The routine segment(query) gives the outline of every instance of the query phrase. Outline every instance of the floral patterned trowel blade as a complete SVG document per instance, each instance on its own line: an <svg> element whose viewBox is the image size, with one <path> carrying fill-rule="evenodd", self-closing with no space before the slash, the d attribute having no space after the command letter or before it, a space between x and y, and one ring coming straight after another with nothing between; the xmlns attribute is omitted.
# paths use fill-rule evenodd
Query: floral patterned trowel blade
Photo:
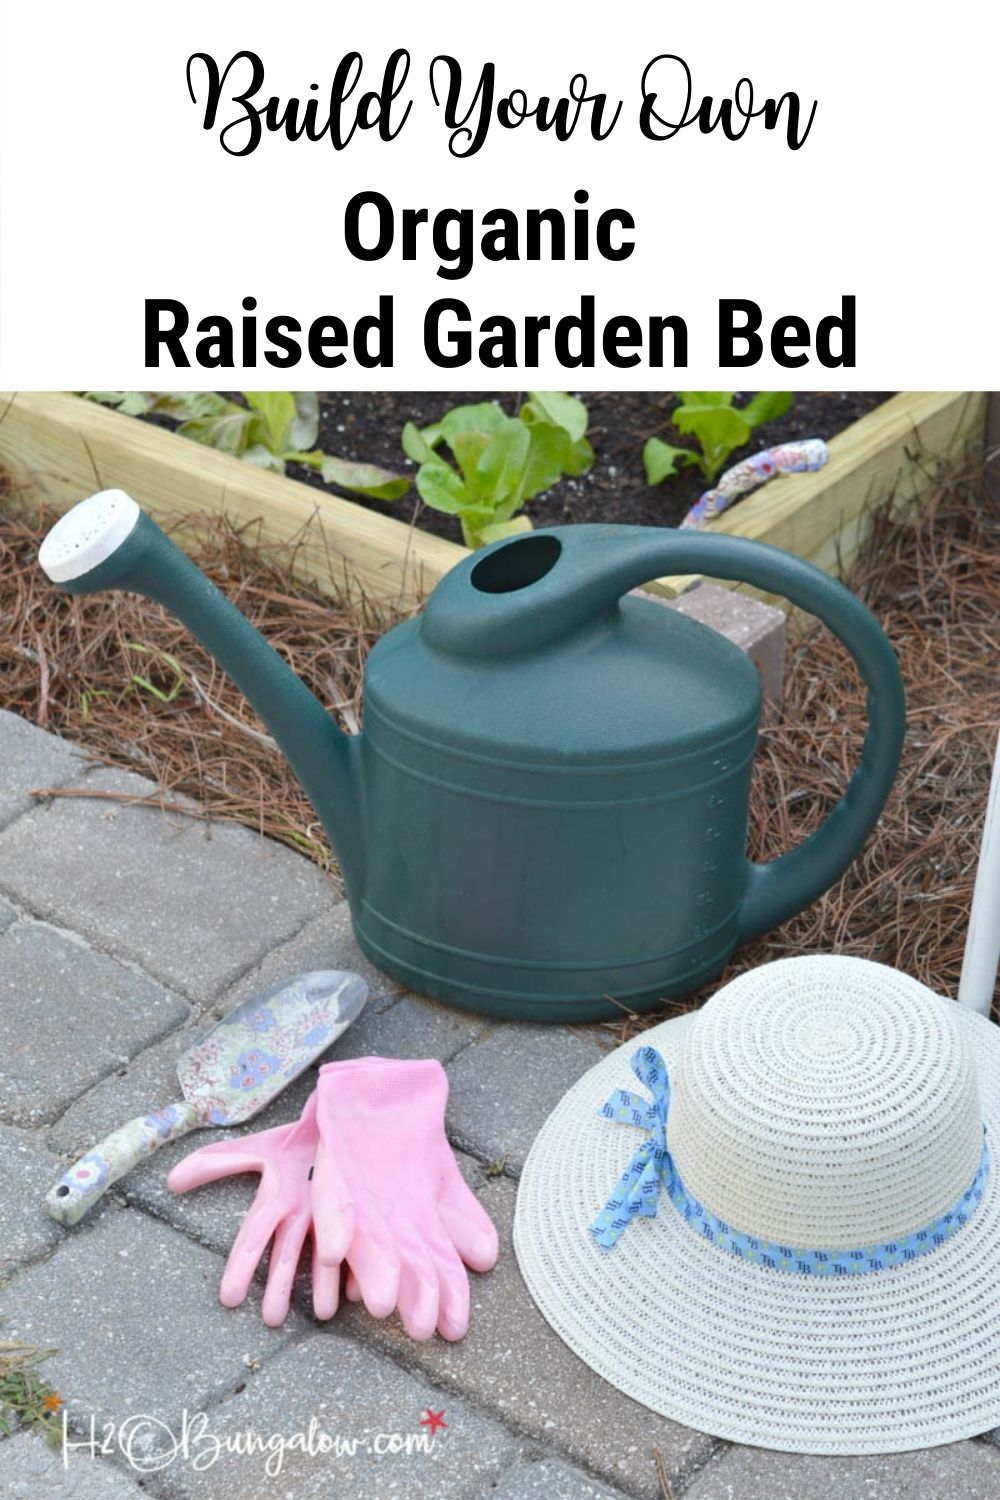
<svg viewBox="0 0 1000 1500"><path fill-rule="evenodd" d="M340 1036L364 1007L369 989L359 975L345 971L317 971L296 976L246 1000L180 1057L176 1065L183 1101L140 1115L111 1134L74 1164L47 1196L45 1204L50 1216L66 1226L77 1224L113 1183L161 1146L199 1128L239 1125L257 1114Z"/></svg>

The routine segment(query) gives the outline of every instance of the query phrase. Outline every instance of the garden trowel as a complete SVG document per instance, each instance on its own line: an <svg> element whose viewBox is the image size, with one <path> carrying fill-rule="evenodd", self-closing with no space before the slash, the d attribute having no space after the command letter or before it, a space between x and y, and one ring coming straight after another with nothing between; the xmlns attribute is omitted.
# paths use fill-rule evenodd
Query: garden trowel
<svg viewBox="0 0 1000 1500"><path fill-rule="evenodd" d="M317 971L294 976L246 1000L181 1056L176 1067L183 1100L134 1118L80 1158L48 1194L45 1206L52 1217L68 1227L77 1223L99 1200L107 1188L158 1148L199 1128L238 1125L255 1116L325 1051L360 1013L369 990L361 976L345 971Z"/></svg>

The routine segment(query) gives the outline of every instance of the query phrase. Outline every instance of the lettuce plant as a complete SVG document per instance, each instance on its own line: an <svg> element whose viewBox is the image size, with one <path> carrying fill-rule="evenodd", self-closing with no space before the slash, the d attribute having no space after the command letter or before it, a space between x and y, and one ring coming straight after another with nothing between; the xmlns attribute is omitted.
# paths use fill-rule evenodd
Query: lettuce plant
<svg viewBox="0 0 1000 1500"><path fill-rule="evenodd" d="M516 416L509 416L493 401L452 408L440 421L420 429L408 422L402 432L402 449L418 466L415 484L422 500L431 508L459 517L465 544L473 549L508 535L531 529L531 521L522 512L526 502L554 485L562 476L584 474L593 463L593 452L586 436L588 413L584 403L565 393L531 393ZM451 464L440 450L446 446L455 462Z"/></svg>
<svg viewBox="0 0 1000 1500"><path fill-rule="evenodd" d="M409 489L409 478L374 465L354 462L330 455L315 447L319 429L319 403L315 392L242 392L246 406L213 392L84 392L88 398L112 406L127 415L161 414L179 420L178 434L282 474L289 462L305 465L319 473L325 482L380 500L396 500Z"/></svg>
<svg viewBox="0 0 1000 1500"><path fill-rule="evenodd" d="M671 422L682 433L692 435L702 451L676 446L654 437L646 441L643 454L648 484L655 485L676 474L682 466L697 465L708 482L712 483L721 471L729 455L748 441L756 428L785 414L792 406L791 392L759 392L742 409L733 406L734 392L680 392L681 402L671 414Z"/></svg>

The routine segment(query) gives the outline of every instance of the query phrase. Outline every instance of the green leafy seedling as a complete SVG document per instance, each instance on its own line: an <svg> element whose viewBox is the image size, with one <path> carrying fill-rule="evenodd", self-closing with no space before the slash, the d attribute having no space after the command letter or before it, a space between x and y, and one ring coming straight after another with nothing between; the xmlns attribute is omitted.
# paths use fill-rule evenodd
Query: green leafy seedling
<svg viewBox="0 0 1000 1500"><path fill-rule="evenodd" d="M62 1434L62 1422L59 1413L63 1404L61 1398L37 1373L37 1364L56 1351L39 1350L18 1342L2 1342L0 1346L0 1436L5 1437L11 1434L16 1424L34 1426L42 1432L51 1446L58 1447Z"/></svg>
<svg viewBox="0 0 1000 1500"><path fill-rule="evenodd" d="M166 705L174 703L185 685L186 679L183 667L177 658L169 652L134 641L126 641L125 648L140 655L149 657L151 661L165 668L174 679L167 687L159 686L148 677L139 673L132 673L122 691L123 695L140 690L148 693L157 700ZM91 716L91 705L97 700L112 696L111 689L96 689L84 688L80 695L81 714L84 724L89 723Z"/></svg>
<svg viewBox="0 0 1000 1500"><path fill-rule="evenodd" d="M96 699L110 696L110 689L85 689L81 690L80 699L81 713L84 724L89 723L90 719L90 705Z"/></svg>
<svg viewBox="0 0 1000 1500"><path fill-rule="evenodd" d="M717 478L730 454L748 441L755 429L785 414L792 406L791 392L759 392L741 409L733 405L734 392L680 392L681 402L673 411L671 420L679 432L693 436L702 451L674 445L655 437L648 439L643 454L648 484L655 485L675 475L683 466L697 465L709 484Z"/></svg>
<svg viewBox="0 0 1000 1500"><path fill-rule="evenodd" d="M584 474L593 462L593 452L586 436L588 413L584 403L565 393L531 393L516 416L509 416L493 401L452 408L440 421L421 428L407 422L402 433L403 450L418 466L415 484L422 500L431 508L458 517L466 545L473 548L532 528L529 518L522 513L526 502L556 484L562 477ZM448 448L455 463L448 462L439 449Z"/></svg>
<svg viewBox="0 0 1000 1500"><path fill-rule="evenodd" d="M185 676L182 666L175 656L163 650L133 641L125 642L127 649L149 657L155 662L163 665L173 676L173 681L167 690L159 687L145 676L135 673L131 676L129 686L144 690L164 704L171 704L176 700L185 684Z"/></svg>
<svg viewBox="0 0 1000 1500"><path fill-rule="evenodd" d="M316 392L242 392L246 406L213 392L83 392L85 396L130 415L162 414L179 421L178 434L283 475L288 463L299 463L319 473L325 482L375 499L393 501L408 491L409 477L369 464L352 462L326 453L315 447L319 430L319 404Z"/></svg>

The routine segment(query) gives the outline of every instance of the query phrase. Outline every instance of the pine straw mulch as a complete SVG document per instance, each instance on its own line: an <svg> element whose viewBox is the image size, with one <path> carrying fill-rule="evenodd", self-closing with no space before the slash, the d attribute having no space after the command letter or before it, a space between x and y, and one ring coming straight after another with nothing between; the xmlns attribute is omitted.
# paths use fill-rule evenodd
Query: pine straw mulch
<svg viewBox="0 0 1000 1500"><path fill-rule="evenodd" d="M884 625L899 655L907 687L909 727L900 775L875 835L838 885L805 912L734 956L724 978L781 955L825 950L851 953L898 966L944 994L956 993L1000 709L1000 509L976 474L954 472L939 480L934 497L908 526L888 506L875 516L872 540L850 582ZM156 605L123 594L73 600L51 588L36 565L37 545L52 516L15 513L10 506L0 512L0 702L31 720L81 743L99 760L141 772L158 783L162 803L193 796L209 818L243 822L299 849L329 870L332 859L321 826L283 760L236 689L176 621ZM754 777L752 855L770 859L813 829L840 795L858 756L865 725L863 689L841 646L824 630L789 647L784 709L763 731ZM194 518L198 562L351 729L360 718L362 668L368 647L393 619L370 601L334 601L293 577L290 549L265 548L253 530L239 532L227 523ZM645 1016L624 1018L611 1028L617 1040L703 998L696 996Z"/></svg>
<svg viewBox="0 0 1000 1500"><path fill-rule="evenodd" d="M896 966L946 996L957 992L980 842L1000 721L1000 505L977 472L951 472L940 479L930 503L908 517L887 506L874 515L871 540L851 573L850 585L880 621L897 651L907 691L907 733L899 772L877 829L839 883L804 912L735 954L720 982L770 960L799 953L838 951ZM755 769L750 850L755 859L772 858L815 829L840 795L858 758L865 727L864 688L845 651L825 628L802 638L788 652L782 715L763 731ZM657 1019L704 999L708 989L680 1006L666 1006Z"/></svg>
<svg viewBox="0 0 1000 1500"><path fill-rule="evenodd" d="M0 703L45 728L80 743L99 761L138 772L158 783L160 804L171 808L184 796L195 799L209 819L244 823L305 853L337 878L326 837L307 798L275 744L236 687L178 621L162 607L137 596L113 593L75 599L54 589L37 566L38 544L56 514L37 510L26 512L0 505ZM291 568L302 537L283 547L264 546L254 526L241 530L224 520L195 515L181 522L189 550L212 581L225 592L349 730L359 727L363 665L372 643L400 616L358 594L351 603L333 600L296 578Z"/></svg>

